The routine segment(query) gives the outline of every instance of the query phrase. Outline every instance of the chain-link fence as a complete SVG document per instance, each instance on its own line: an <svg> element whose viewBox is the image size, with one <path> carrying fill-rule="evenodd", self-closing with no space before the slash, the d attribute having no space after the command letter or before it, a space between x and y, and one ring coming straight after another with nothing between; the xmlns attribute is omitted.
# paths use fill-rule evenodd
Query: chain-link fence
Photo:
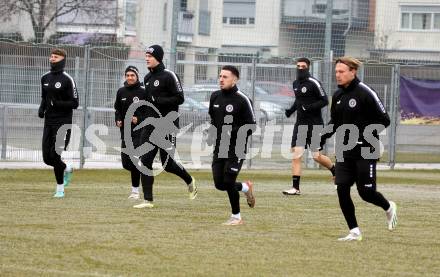
<svg viewBox="0 0 440 277"><path fill-rule="evenodd" d="M207 54L248 57L257 53L261 56L274 58L307 56L313 59L330 58L330 51L336 56L348 55L379 63L420 64L439 63L440 55L437 42L440 38L440 8L437 1L416 0L410 1L388 0L182 0L88 0L53 0L49 1L5 0L0 2L0 20L5 23L0 25L0 39L41 43L72 45L118 46L136 48L147 46L156 43L162 45L171 55L170 65L174 68L174 55L177 51L186 56L185 60L203 61Z"/></svg>
<svg viewBox="0 0 440 277"><path fill-rule="evenodd" d="M210 94L218 89L217 76L222 66L226 64L234 64L240 69L241 75L239 88L252 99L257 118L258 130L252 137L248 165L254 167L273 167L286 166L290 156L290 139L295 118L286 118L283 111L295 101L291 85L296 73L294 64L289 60L276 60L264 58L257 55L246 57L207 55L192 59L180 59L183 55L177 55L177 73L181 77L186 99L180 109L182 126L184 130L178 139L178 157L185 163L191 163L197 166L209 163L211 151L202 142L201 126L210 120L207 111ZM119 130L115 127L113 106L117 89L122 85L125 67L130 64L139 67L142 77L147 71L142 51L133 51L123 48L93 47L75 47L70 48L66 70L76 81L80 98L80 108L74 112L72 139L69 149L64 153L64 157L82 164L97 161L118 161L120 149ZM48 57L50 46L21 45L10 43L0 43L2 50L0 72L1 83L0 90L0 114L1 160L41 161L41 141L43 121L37 117L37 111L40 100L40 77L48 70ZM366 63L359 72L359 78L374 88L385 105L392 119L392 125L380 136L384 146L384 154L382 161L392 165L396 162L440 162L437 159L440 146L436 137L440 132L440 125L400 125L399 92L399 77L403 75L413 78L428 77L432 79L439 79L440 68L433 66L401 66L394 64L372 64ZM331 89L327 92L330 97L336 88L333 70L327 73L324 60L314 60L312 66L312 74L323 82L323 87ZM326 150L331 154L334 150L331 140ZM324 117L328 120L328 106L322 110ZM191 123L192 127L184 128Z"/></svg>
<svg viewBox="0 0 440 277"><path fill-rule="evenodd" d="M40 96L40 78L48 69L48 54L54 45L64 47L68 53L66 70L76 81L80 99L80 107L74 114L73 140L65 156L82 164L94 161L114 161L119 159L119 133L113 122L113 105L117 89L122 85L124 68L128 65L136 65L143 77L147 72L144 60L144 46L161 44L166 52L164 63L178 74L184 87L186 100L180 109L182 126L193 123L178 139L179 157L185 162L209 161L209 149L202 145L202 135L198 127L208 120L207 109L210 94L218 88L217 79L221 66L231 63L239 68L241 77L239 88L253 100L259 128L252 138L250 158L247 165L277 167L290 158L290 136L295 118L285 118L284 111L294 100L291 85L295 77L294 59L303 56L313 59L312 75L319 79L330 97L336 88L332 61L338 56L347 55L361 59L364 63L357 75L375 90L387 108L392 120L391 126L380 136L385 148L382 161L393 165L397 162L439 163L440 151L436 138L440 135L440 104L436 92L440 78L440 52L437 47L440 36L440 6L434 3L418 0L408 3L396 0L184 0L54 1L35 1L25 10L21 9L26 1L7 1L0 2L0 18L4 23L0 25L0 118L1 160L40 161L42 121L36 117ZM96 145L87 139L85 135L98 137L103 142ZM326 122L329 115L327 106L322 112ZM326 150L331 154L334 144L330 141ZM409 88L407 82L420 82ZM431 112L424 113L424 107Z"/></svg>

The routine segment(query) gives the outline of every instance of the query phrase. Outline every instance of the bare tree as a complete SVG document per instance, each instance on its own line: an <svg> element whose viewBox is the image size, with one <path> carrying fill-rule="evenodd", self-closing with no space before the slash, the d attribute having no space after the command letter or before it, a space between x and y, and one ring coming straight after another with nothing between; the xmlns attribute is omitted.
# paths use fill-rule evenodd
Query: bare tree
<svg viewBox="0 0 440 277"><path fill-rule="evenodd" d="M73 19L79 14L84 14L91 18L97 20L100 18L107 18L112 16L116 16L116 5L105 5L109 2L116 2L114 1L82 0L1 0L0 5L0 18L4 21L11 19L12 16L20 13L24 13L28 15L32 24L36 43L41 43L49 26L58 18L65 15L73 15Z"/></svg>

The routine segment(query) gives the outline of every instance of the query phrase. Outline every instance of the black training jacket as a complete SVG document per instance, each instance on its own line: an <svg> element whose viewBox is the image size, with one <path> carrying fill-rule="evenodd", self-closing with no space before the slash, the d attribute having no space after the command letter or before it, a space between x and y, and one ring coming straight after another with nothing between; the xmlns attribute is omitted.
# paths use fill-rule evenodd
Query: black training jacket
<svg viewBox="0 0 440 277"><path fill-rule="evenodd" d="M150 70L150 72L144 77L144 83L146 94L146 100L151 102L159 111L162 117L166 116L169 112L174 111L178 112L178 106L184 102L184 93L178 76L172 71L165 69L165 67L162 63ZM151 109L144 109L144 117L160 117ZM173 123L179 128L178 119Z"/></svg>
<svg viewBox="0 0 440 277"><path fill-rule="evenodd" d="M357 145L351 150L344 151L343 156L345 158L358 159L364 159L361 155L361 147L368 147L372 150L380 145L373 145L367 142L363 136L364 129L371 124L382 124L386 129L390 124L390 118L384 106L375 91L357 78L354 79L347 88L340 87L335 93L332 98L331 113L331 119L329 124L334 124L333 133L335 132L338 127L344 124L353 124L359 129L359 137ZM344 144L346 144L348 140L348 131L346 131L344 139ZM332 135L331 134L327 134L324 136L324 140ZM379 138L377 132L373 132L374 137Z"/></svg>
<svg viewBox="0 0 440 277"><path fill-rule="evenodd" d="M301 125L322 125L323 121L321 113L321 109L327 105L328 105L328 99L326 94L321 84L318 80L314 78L309 75L309 77L303 80L296 79L293 83L293 88L295 95L295 101L291 107L286 112L289 116L296 111L297 115L296 124Z"/></svg>
<svg viewBox="0 0 440 277"><path fill-rule="evenodd" d="M41 78L42 98L39 110L39 116L45 118L45 124L49 125L72 124L72 110L77 108L79 104L78 94L75 82L72 77L63 70L64 66L64 59L58 68L56 66L50 71L44 74Z"/></svg>
<svg viewBox="0 0 440 277"><path fill-rule="evenodd" d="M222 125L232 125L232 130L230 134L230 142L228 154L228 158L236 158L235 148L237 137L237 133L241 126L248 124L253 124L252 129L248 130L246 140L245 152L246 154L247 140L255 129L255 117L253 108L250 99L235 86L228 90L219 90L212 93L209 105L209 114L211 118L211 124L217 129L217 133L214 152L215 155L219 153L219 148L222 135ZM224 121L226 115L232 115L232 124Z"/></svg>
<svg viewBox="0 0 440 277"><path fill-rule="evenodd" d="M115 112L115 121L121 121L124 123L126 113L132 103L135 103L141 100L146 100L145 93L145 87L141 86L141 84L139 81L132 85L128 85L127 82L124 82L124 86L118 89L116 96L116 99L114 104ZM140 108L138 108L133 115L138 117L138 124L140 121ZM123 124L121 130L121 138L123 133ZM136 125L132 124L132 129Z"/></svg>

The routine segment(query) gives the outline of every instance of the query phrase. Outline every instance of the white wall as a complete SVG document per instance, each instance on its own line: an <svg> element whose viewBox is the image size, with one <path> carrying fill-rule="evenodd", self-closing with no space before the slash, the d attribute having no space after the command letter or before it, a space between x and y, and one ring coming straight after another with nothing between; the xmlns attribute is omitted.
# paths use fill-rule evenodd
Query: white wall
<svg viewBox="0 0 440 277"><path fill-rule="evenodd" d="M199 0L188 0L188 9L195 13L194 22L195 29L194 30L194 36L192 46L196 47L217 48L221 48L222 38L222 12L223 0L210 0L208 4L208 8L211 14L210 36L202 35L198 35L199 17Z"/></svg>
<svg viewBox="0 0 440 277"><path fill-rule="evenodd" d="M360 35L359 35L351 33L348 33L346 37L345 46L345 55L360 58L369 58L370 53L369 53L368 49L370 49L374 48L374 39L372 33L371 35L366 32Z"/></svg>
<svg viewBox="0 0 440 277"><path fill-rule="evenodd" d="M0 25L0 33L13 33L17 32L21 34L24 40L28 41L34 39L34 34L32 24L29 15L24 12L19 13L21 14L12 15L10 21L2 22ZM54 29L51 25L46 32L45 35L46 38L50 36L54 31Z"/></svg>
<svg viewBox="0 0 440 277"><path fill-rule="evenodd" d="M172 17L172 8L173 0L157 0L153 1L149 0L150 1L139 1L139 7L137 33L137 37L141 44L148 46L154 44L158 44L163 46L165 51L169 50L170 46L170 37ZM163 22L165 16L166 18L166 31L163 30ZM167 3L167 7L166 16L164 13L164 4Z"/></svg>
<svg viewBox="0 0 440 277"><path fill-rule="evenodd" d="M194 34L192 43L187 45L187 49L215 48L224 50L229 48L232 53L236 50L244 53L248 50L254 52L262 47L270 47L272 55L278 55L278 49L280 17L280 6L281 0L256 0L256 7L255 24L251 25L231 25L223 24L222 20L223 16L223 0L209 0L208 8L211 12L211 27L209 36L198 34L199 8L199 0L188 0L188 10L194 12ZM139 22L137 30L137 37L140 43L146 45L157 43L165 46L164 49L169 49L170 43L171 22L172 12L172 0L158 0L154 1L140 1L139 8ZM164 3L168 3L167 16L167 28L165 32L162 27L164 14L163 9Z"/></svg>
<svg viewBox="0 0 440 277"><path fill-rule="evenodd" d="M249 46L269 46L276 47L278 44L279 36L280 14L280 0L256 0L256 9L255 24L243 26L237 25L230 25L222 24L222 45Z"/></svg>
<svg viewBox="0 0 440 277"><path fill-rule="evenodd" d="M375 38L375 46L380 49L399 50L415 50L436 51L440 51L439 45L440 39L440 31L426 30L422 30L418 31L414 30L410 31L400 29L400 5L409 5L413 4L422 5L440 5L440 1L436 0L412 0L408 1L396 0L377 0L376 7ZM406 53L400 53L401 57L397 58L414 59L419 59L412 53L408 52ZM392 56L396 59L396 53Z"/></svg>

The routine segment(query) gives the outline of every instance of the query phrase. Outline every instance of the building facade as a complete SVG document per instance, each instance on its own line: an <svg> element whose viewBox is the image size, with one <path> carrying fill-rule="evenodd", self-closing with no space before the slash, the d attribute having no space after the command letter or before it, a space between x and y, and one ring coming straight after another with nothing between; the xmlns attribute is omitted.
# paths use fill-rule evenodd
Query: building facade
<svg viewBox="0 0 440 277"><path fill-rule="evenodd" d="M440 62L440 49L439 45L440 39L440 2L433 0L408 0L404 1L396 0L377 0L376 9L375 33L374 38L375 48L370 52L380 58L397 61L412 62L420 61L427 62L431 61L436 62Z"/></svg>

